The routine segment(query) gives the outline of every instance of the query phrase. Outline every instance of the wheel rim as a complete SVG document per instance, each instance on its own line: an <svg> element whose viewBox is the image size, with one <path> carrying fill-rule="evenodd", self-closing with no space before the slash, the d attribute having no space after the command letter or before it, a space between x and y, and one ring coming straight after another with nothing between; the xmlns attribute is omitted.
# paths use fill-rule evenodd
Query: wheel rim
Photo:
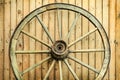
<svg viewBox="0 0 120 80"><path fill-rule="evenodd" d="M53 4L49 4L36 9L36 10L33 11L22 20L15 30L13 35L12 36L10 43L10 56L12 67L16 77L18 80L22 80L22 75L27 72L34 68L35 68L41 64L51 59L52 57L53 61L49 69L44 78L44 80L46 80L48 77L52 69L56 62L57 61L58 61L60 69L60 79L62 80L62 71L61 62L63 61L65 63L69 70L72 74L76 80L79 80L78 76L76 74L72 68L71 68L67 59L70 59L93 71L97 74L98 74L96 78L94 79L99 80L101 80L104 76L105 74L110 61L110 47L108 38L105 31L99 21L91 14L87 11L81 8L74 5L60 3L57 3ZM33 66L32 66L24 71L23 72L19 72L19 71L16 59L16 53L24 53L21 51L16 51L16 47L17 41L19 37L20 33L22 33L34 39L44 45L48 47L51 50L43 51L37 51L40 53L45 52L50 54L50 56L44 59L39 63ZM86 64L85 64L79 60L71 56L69 56L69 53L85 52L84 50L74 51L76 50L69 50L70 47L74 45L78 42L80 41L87 36L95 32L96 31L98 31L101 37L104 48L105 49L95 50L91 50L85 51L88 52L99 52L103 51L104 53L104 58L101 69L102 70L98 71L94 68ZM65 10L69 10L77 13L77 16L73 22L73 26L70 29L70 33L69 31L64 40L62 37L62 31L60 22L59 17L61 16L58 16L58 21L59 33L60 39L56 41L54 41L49 32L47 28L43 23L41 19L40 19L38 15L43 13L47 11L54 10L58 10L58 15L60 14L59 11L59 10L63 10L61 9ZM69 44L66 43L68 43L67 40L69 37L75 25L74 25L76 22L79 15L81 15L87 18L95 27L96 28L90 31L86 34ZM52 46L48 44L43 41L40 40L34 36L32 36L28 33L23 30L24 26L31 20L34 18L36 18L42 26L52 44ZM24 52L25 54L25 51ZM28 51L27 52L28 54Z"/></svg>

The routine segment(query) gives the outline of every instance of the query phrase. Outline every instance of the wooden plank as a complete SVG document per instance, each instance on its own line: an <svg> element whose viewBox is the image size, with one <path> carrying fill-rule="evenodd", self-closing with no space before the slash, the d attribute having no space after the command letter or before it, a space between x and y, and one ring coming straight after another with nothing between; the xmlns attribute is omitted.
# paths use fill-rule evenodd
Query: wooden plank
<svg viewBox="0 0 120 80"><path fill-rule="evenodd" d="M49 14L49 31L54 41L55 40L54 36L55 38L55 25L54 18L55 20L54 16L54 14L55 16L54 11L50 11ZM54 80L55 76L54 70L55 72L55 66L50 73L49 78L49 80ZM56 1L54 0L50 0L49 3L54 3ZM51 41L49 40L50 45L51 43ZM48 65L51 66L51 64Z"/></svg>
<svg viewBox="0 0 120 80"><path fill-rule="evenodd" d="M55 39L54 37L55 41L59 39L59 38L58 34L59 36L58 31L59 33L58 28L58 11L56 10L54 14L55 16L54 17L54 21L55 27L54 25L55 31L55 35L54 33L55 37ZM56 79L60 80L60 76L59 67L58 61L55 65L55 79Z"/></svg>
<svg viewBox="0 0 120 80"><path fill-rule="evenodd" d="M34 35L35 35L35 19L32 19L30 23L30 25L29 29L31 34ZM29 60L30 66L31 66L35 64L35 54L31 54L30 57L30 62ZM34 39L30 39L30 47L29 45L30 49L31 50L35 50L35 40ZM29 73L29 78L30 80L34 80L35 78L35 70L31 70ZM34 10L35 8L35 0L30 0L30 12Z"/></svg>
<svg viewBox="0 0 120 80"><path fill-rule="evenodd" d="M68 11L62 11L62 36L64 39L65 35L66 33L67 35L68 28L69 23L68 25L68 19L69 15L68 17ZM67 67L66 64L61 64L63 65L62 68L64 69L63 72L63 80L65 80L69 79L69 73L67 72L69 72ZM70 1L66 0L62 0L62 3L68 3Z"/></svg>
<svg viewBox="0 0 120 80"><path fill-rule="evenodd" d="M119 0L107 0L105 1L103 0L103 8L102 7L102 1L100 0L96 0L96 4L95 3L94 1L89 0L89 5L94 7L96 5L96 15L98 19L102 22L102 15L103 17L103 26L105 26L105 30L106 30L110 38L110 42L112 47L111 53L112 53L110 66L109 71L109 75L108 72L104 79L116 80L115 79L115 66L116 68L116 79L118 80L120 79L119 74L120 69L119 62L119 41L120 43L119 36L120 38L119 31L120 23L119 14L119 2L120 4ZM11 28L11 33L13 33L13 31L16 26L16 18L18 24L21 19L23 14L25 15L24 16L28 14L29 12L29 0L24 0L24 2L22 2L22 0L17 1L17 5L16 2L16 0L11 0L11 7L10 6L9 0L5 0L6 4L5 3L4 7L0 4L0 15L2 14L2 10L1 9L5 9L4 12L4 21L5 22L0 21L0 24L2 24L4 23L4 29L3 31L3 27L1 28L0 26L0 43L4 43L2 44L0 44L0 49L1 53L0 57L3 57L2 52L3 54L3 48L5 48L4 57L4 63L2 63L3 61L0 62L0 65L5 64L4 66L4 77L3 75L2 72L3 74L2 66L0 66L0 79L3 79L3 76L5 80L9 80L9 78L12 80L14 79L11 73L13 72L9 69L9 63L8 65L9 60L8 55L8 47L10 35L10 29ZM21 70L24 69L26 69L29 65L28 61L29 57L28 55L24 55L23 57L23 61L21 61L22 57L22 55L20 55L19 58L19 63L17 64L21 65L22 62L27 63L22 65L24 66L20 66ZM29 40L28 38L24 36L24 42L27 42L24 44L24 51L29 49ZM65 15L63 14L62 14L65 20L61 21L63 22L64 21L68 23L65 23L65 25L69 23L68 22L69 21L65 21L68 19L68 16L65 16L69 13L65 13ZM41 37L40 32L38 27L41 27L39 26L37 27L36 28L36 35L37 37ZM42 0L35 0L39 2L36 2L36 7L40 6L42 3ZM36 73L32 73L35 74L40 73L40 75L43 74L42 72L38 72L42 69L39 66L39 69L36 69ZM38 60L41 60L41 56L36 55L36 63L40 61ZM93 80L94 75L90 73L92 73L93 72L89 72L89 78L92 80ZM82 1L76 0L76 4L80 6ZM110 4L110 9L109 7L110 13L110 15L106 15L108 14L108 1ZM68 78L68 72L67 70L63 72L67 72L65 74L67 74L67 77L64 75L65 80L69 79ZM79 64L77 65L76 63L76 71L80 71ZM89 60L90 65L94 65L93 59ZM45 24L46 23L49 23L49 25L54 25L46 20L48 19L44 19ZM36 43L36 49L41 49L39 44ZM24 80L28 80L28 73L26 73L24 78L26 79ZM115 48L115 42L114 44L115 36L115 31L116 33L116 50ZM95 10L90 7L90 12L94 13ZM39 76L36 76L36 80L39 79L40 79L41 76L37 75ZM62 0L62 2L67 3L68 3L68 0ZM117 3L117 10L116 8L117 14L115 13L115 7ZM81 77L81 72L80 72L76 74L79 75L77 76ZM46 4L48 3L48 0L47 1L45 0L43 3ZM115 21L115 14L116 14L116 17L117 21L115 25ZM22 43L22 39L20 39L21 41L17 43L19 44L20 42L20 44ZM70 3L75 0L69 0ZM46 71L44 71L44 74L46 74L47 70L46 68ZM23 13L22 14L22 9L24 9L24 13ZM20 46L17 48L22 49L23 47L20 47ZM109 21L110 19L109 24L109 28L108 25L108 19ZM56 79L60 78L58 77L60 76L56 76ZM27 27L26 31L30 31L29 30ZM89 47L91 48L94 47L93 45ZM90 57L94 56L90 54L89 57ZM61 0L56 0L59 2L61 2ZM77 25L81 24L82 23L77 23ZM52 28L48 28L50 29L51 32L52 30ZM52 1L49 1L49 3L52 3ZM10 23L10 16L11 18L11 23ZM42 46L42 49L46 49L48 48L43 48ZM79 59L81 56L79 56L79 57L76 55ZM66 67L62 67L66 69L68 68ZM116 51L116 56L115 55L115 49ZM83 2L87 4L88 2ZM72 79L71 76L70 77L69 75L70 79ZM17 16L15 15L12 14L17 14ZM1 16L0 19L0 20L2 20ZM88 40L91 42L91 40L93 39ZM83 8L86 6L83 4L84 5ZM76 30L79 28L78 26ZM91 29L93 28L89 28L89 30ZM84 72L83 70L84 74L87 74ZM103 12L101 12L102 10L103 9ZM39 22L38 24L35 25L39 25ZM81 33L78 32L80 35ZM11 12L10 9L10 7L11 8ZM90 26L92 26L91 23ZM4 30L6 32L3 32ZM92 36L93 38L95 37L93 36ZM47 38L46 41L48 41ZM1 60L3 59L1 58L0 58ZM47 65L46 63L45 67ZM31 5L34 6L35 6L35 5ZM10 26L10 24L11 24L11 27ZM68 31L67 28L66 30ZM77 32L76 34L77 37ZM35 58L34 61L35 63ZM72 4L74 4L73 2ZM115 26L116 24L116 28ZM44 35L46 35L45 33ZM91 44L93 43L89 43ZM115 60L115 56L116 58ZM98 66L100 66L99 64ZM57 71L56 73L58 73ZM35 1L34 2L35 4ZM15 7L12 7L13 6ZM48 15L47 16L48 18ZM109 19L108 18L109 16ZM4 46L1 46L2 45ZM115 62L116 61L116 64ZM82 74L83 76L83 73ZM52 78L53 80L53 77Z"/></svg>
<svg viewBox="0 0 120 80"><path fill-rule="evenodd" d="M48 13L49 12L43 13L42 19L43 18L42 20L44 24L48 27L49 23L49 22L48 18L49 20ZM42 78L43 80L48 70L48 63L44 63L43 65L42 63ZM47 44L48 42L48 37L44 30L42 28L42 38ZM43 4L42 5L48 4L48 0L43 0ZM46 58L48 55L46 54L42 54L42 59ZM47 50L49 49L44 46L42 46L42 50Z"/></svg>
<svg viewBox="0 0 120 80"><path fill-rule="evenodd" d="M75 18L75 13L71 11L69 11L69 16L68 20L69 18L68 27L69 31L71 26L72 25L74 20L75 20L76 16ZM69 43L73 42L74 40L75 42L75 27L73 31L72 29L71 35L69 37ZM69 60L69 63L73 70L75 71L75 62L71 60ZM75 79L71 72L69 70L69 80L74 80ZM69 4L75 4L75 0L69 0ZM70 47L71 50L74 50L75 48L75 44L74 46ZM72 54L69 55L75 57L75 56L76 55L72 53ZM66 31L65 30L65 32L66 32Z"/></svg>
<svg viewBox="0 0 120 80"><path fill-rule="evenodd" d="M55 12L55 19L54 20L55 24L54 29L55 27L55 41L60 39L59 33L59 29L58 16L59 15L61 19L61 10L58 11L57 9ZM55 65L55 79L61 80L60 79L60 70L58 60ZM61 3L63 1L59 0L55 0L56 3ZM62 70L63 72L63 67ZM60 24L62 24L61 22ZM63 77L63 76L62 75L62 77Z"/></svg>
<svg viewBox="0 0 120 80"><path fill-rule="evenodd" d="M110 66L109 70L110 68L109 75L109 79L111 80L115 80L115 72L116 74L115 69L115 46L114 42L115 38L115 25L116 27L115 20L116 22L115 17L115 13L116 15L115 10L116 3L115 5L115 0L110 0L110 12L109 19L110 17L109 21L110 20L109 22L110 32L109 36L110 34L110 38L111 50L111 59L109 67Z"/></svg>
<svg viewBox="0 0 120 80"><path fill-rule="evenodd" d="M11 3L11 16L10 14L11 18L11 35L12 35L16 27L16 0L12 0ZM15 80L15 77L13 73L12 67L10 67L10 80ZM11 63L10 62L10 64L11 64Z"/></svg>
<svg viewBox="0 0 120 80"><path fill-rule="evenodd" d="M96 0L96 17L100 22L102 25L102 0ZM96 64L94 65L96 65L96 69L99 70L101 69L102 63L102 53L100 52L96 52L96 56L95 54L96 58L95 60ZM95 44L96 48L97 49L102 48L102 45L100 44L103 44L101 40L101 38L98 32L96 32L96 46ZM96 75L97 77L97 74Z"/></svg>
<svg viewBox="0 0 120 80"><path fill-rule="evenodd" d="M17 25L18 25L22 19L23 17L23 11L22 13L23 7L23 3L22 5L23 0L19 0L19 2L18 0L16 6L17 4L17 11L16 9L17 13L17 21L16 19ZM17 44L16 48L19 50L22 50L23 48L23 37L24 36L20 35L17 41L17 42L16 46ZM23 69L22 64L23 66L22 55L22 54L15 56L17 57L17 61L19 69L19 71L22 71Z"/></svg>
<svg viewBox="0 0 120 80"><path fill-rule="evenodd" d="M81 36L82 26L81 25L82 21L81 20L82 16L79 16L78 23L77 21L76 28L76 35L75 33L76 37L75 39L79 38ZM82 79L82 74L81 76L82 72L82 66L81 65L76 63L76 73L78 76L80 80ZM76 5L80 7L82 6L82 0L76 0ZM76 50L80 50L81 48L81 42L80 42L76 44ZM81 60L81 54L76 54L76 58L80 60ZM77 15L77 14L76 13L76 15Z"/></svg>
<svg viewBox="0 0 120 80"><path fill-rule="evenodd" d="M23 5L23 12L24 18L29 12L29 0L24 0L23 3L24 7ZM25 55L23 55L23 62L24 62L23 66L23 70L27 69L29 66L29 55L27 54ZM24 50L29 50L29 38L25 35L23 35L24 41L23 39L24 43ZM26 72L23 76L25 80L28 80L29 78L28 72L27 74ZM29 31L28 27L30 26L28 25L26 25L24 29L25 31Z"/></svg>
<svg viewBox="0 0 120 80"><path fill-rule="evenodd" d="M90 35L89 38L89 49L95 49L95 33L94 33ZM89 65L93 67L95 67L95 52L90 52L89 55ZM95 0L89 0L89 12L95 16ZM94 80L95 78L95 72L94 72L90 70L89 71L89 80ZM93 30L95 27L92 23L89 22L89 31Z"/></svg>
<svg viewBox="0 0 120 80"><path fill-rule="evenodd" d="M10 34L10 2L9 4L10 0L6 0L3 2L7 3L4 5L4 51L5 49L4 54L4 80L9 80L10 76L9 71L10 73L9 69L10 71L9 59L8 52L9 48L8 50L9 46Z"/></svg>
<svg viewBox="0 0 120 80"><path fill-rule="evenodd" d="M4 5L2 4L0 6L0 66L1 64L0 69L0 76L1 80L3 80L3 76L4 72L3 73L4 69L3 67L4 63L3 60L4 62L3 58L4 60L4 44L3 43L4 41L3 32L4 34L3 29L4 29L3 26L3 21L4 13L3 15L4 7L3 9ZM3 0L0 0L0 3L4 3L3 2Z"/></svg>
<svg viewBox="0 0 120 80"><path fill-rule="evenodd" d="M83 34L88 33L88 20L84 17L82 17L82 35L85 35ZM82 67L82 79L87 80L88 80L88 69L84 67ZM88 49L88 37L87 37L83 39L82 42L82 49ZM84 54L82 54L82 61L87 64L88 64L88 53ZM90 1L87 0L82 2L82 7L87 10L88 10L88 2Z"/></svg>
<svg viewBox="0 0 120 80"><path fill-rule="evenodd" d="M40 39L42 38L42 29L39 22L36 20L36 37ZM41 65L37 68L36 69L36 80L43 80L41 78L42 74L41 69L42 71L41 66ZM40 7L42 4L42 0L36 0L36 8ZM40 62L42 58L41 59L41 54L37 55L36 53L36 63L39 63ZM36 40L36 50L41 50L41 46L43 46L38 42ZM40 17L42 17L41 15Z"/></svg>
<svg viewBox="0 0 120 80"><path fill-rule="evenodd" d="M103 4L102 2L103 6L102 8L103 10L103 27L105 28L105 32L106 30L108 37L109 35L108 36L109 32L109 20L108 16L109 18L108 7L108 0L103 0ZM110 79L109 78L109 71L107 71L107 73L104 78L106 80Z"/></svg>
<svg viewBox="0 0 120 80"><path fill-rule="evenodd" d="M115 68L116 68L116 80L120 80L120 65L119 65L119 61L120 61L120 32L119 31L120 31L120 0L113 0L113 1L111 0L110 4L111 3L111 7L113 8L111 9L111 16L113 11L114 12L114 10L112 10L116 4L118 6L116 7L116 27L115 27L115 31L116 33L115 32L116 36L115 37L116 37L116 67ZM115 17L115 16L113 16L110 18ZM111 23L111 27L112 27L112 23ZM112 5L112 2L113 2L113 5ZM112 78L111 80L115 78ZM115 15L114 13L113 13ZM113 69L111 68L111 69ZM116 2L115 1L116 1ZM113 7L112 6L113 6ZM112 21L112 20L111 20ZM114 22L115 22L115 21ZM114 26L114 25L113 25ZM114 36L114 35L113 35ZM113 64L114 64L114 63ZM112 72L112 71L111 71Z"/></svg>

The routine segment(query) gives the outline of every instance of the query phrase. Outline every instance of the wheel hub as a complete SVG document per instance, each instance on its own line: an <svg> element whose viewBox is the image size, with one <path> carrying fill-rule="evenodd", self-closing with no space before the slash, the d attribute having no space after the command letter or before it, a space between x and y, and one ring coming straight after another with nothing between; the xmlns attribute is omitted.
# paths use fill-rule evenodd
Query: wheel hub
<svg viewBox="0 0 120 80"><path fill-rule="evenodd" d="M63 59L67 57L68 51L66 42L62 40L59 40L55 41L54 45L53 43L51 54L53 58L58 59Z"/></svg>

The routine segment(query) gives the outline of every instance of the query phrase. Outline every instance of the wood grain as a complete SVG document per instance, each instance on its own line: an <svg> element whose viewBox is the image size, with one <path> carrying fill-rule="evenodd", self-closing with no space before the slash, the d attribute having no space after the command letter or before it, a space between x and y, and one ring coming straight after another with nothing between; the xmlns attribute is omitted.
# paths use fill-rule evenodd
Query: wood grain
<svg viewBox="0 0 120 80"><path fill-rule="evenodd" d="M4 51L5 49L4 53L3 58L4 56L4 66L3 64L4 68L4 80L9 80L10 76L9 72L10 72L9 58L8 48L9 48L10 32L10 2L9 4L10 0L6 0L3 2L6 2L6 6L5 4L3 10L4 8L4 31L3 29L4 32L4 36L3 34L4 38Z"/></svg>
<svg viewBox="0 0 120 80"><path fill-rule="evenodd" d="M109 29L110 33L110 37L111 51L111 60L110 65L109 69L110 67L109 77L111 80L115 80L115 76L114 76L116 72L115 71L115 46L114 42L115 38L115 13L116 15L115 10L115 0L110 0L110 12L109 19L110 17L109 21L110 31Z"/></svg>
<svg viewBox="0 0 120 80"><path fill-rule="evenodd" d="M120 26L120 3L119 5L120 1L120 0L116 0L115 4L117 5L116 8L116 14L115 18L116 16L115 27L116 25L115 30L115 32L116 36L115 34L116 42L115 40L116 48L116 67L115 65L116 72L115 70L116 74L116 78L115 76L116 80L120 80L120 67L119 63L120 57L120 52L119 54L120 50L119 47L120 49L120 32L119 34Z"/></svg>
<svg viewBox="0 0 120 80"><path fill-rule="evenodd" d="M0 78L3 80L4 75L3 77L4 71L4 67L3 69L4 62L3 58L4 60L4 39L3 32L4 34L4 29L3 25L5 24L3 24L4 20L3 22L4 17L4 13L3 15L4 7L3 9L4 5L0 5L0 66L1 64L0 69ZM0 3L3 3L3 0L1 0Z"/></svg>
<svg viewBox="0 0 120 80"><path fill-rule="evenodd" d="M119 63L120 59L120 44L119 46L120 40L120 28L120 0L0 0L0 80L15 80L15 78L10 63L8 49L9 51L9 43L11 36L13 33L18 23L30 12L35 9L43 5L50 3L59 3L57 2L68 3L73 4L81 7L87 10L97 17L95 18L97 18L102 24L106 31L110 41L111 51L111 59L109 68L103 80L119 80L120 78L120 67ZM55 40L59 39L58 32L57 12L52 11L50 12L46 12L39 16L47 27L50 33ZM26 55L21 54L17 54L17 60L19 67L20 71L22 71L26 69L34 64L39 62L43 59L47 57L49 55L44 54L40 55L36 54L24 54ZM44 50L49 49L45 46L42 46L42 44L30 38L25 35L21 34L17 43L17 50ZM100 68L102 64L102 59L105 57L99 53L103 53L101 52L92 52L89 54L72 54L71 56L75 57L90 65L95 68L100 69ZM95 33L96 34L92 34L88 37L82 40L82 41L71 47L71 49L87 49L92 48L90 49L97 48L103 48L103 47L99 38L99 34ZM76 25L75 29L71 35L70 42L74 41L76 39L86 33L92 30L95 27L90 23L89 23L87 19L80 16ZM40 23L35 19L31 22L25 26L24 30L31 33L38 38L45 41L46 43L50 43L51 44L49 39L48 38L48 37L42 28ZM51 61L44 63L40 66L38 67L34 70L24 74L23 76L25 80L42 80L44 77L50 66L51 62ZM94 72L70 60L71 67L74 69L80 80L81 79L88 80L94 80L95 76L96 76ZM76 14L69 12L69 13L66 11L62 11L62 35L67 33L70 25L75 18ZM59 65L55 63L54 71L53 69L49 77L49 80L59 80L60 76L59 71ZM63 73L63 79L66 80L72 80L74 79L64 63L62 63ZM101 58L98 60L99 56Z"/></svg>

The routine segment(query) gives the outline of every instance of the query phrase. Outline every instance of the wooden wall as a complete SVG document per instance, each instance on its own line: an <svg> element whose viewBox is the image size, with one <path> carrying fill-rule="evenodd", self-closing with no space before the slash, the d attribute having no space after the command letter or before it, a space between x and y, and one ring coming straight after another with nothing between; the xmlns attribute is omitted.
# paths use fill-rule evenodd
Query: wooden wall
<svg viewBox="0 0 120 80"><path fill-rule="evenodd" d="M0 80L13 80L15 79L11 68L9 57L9 50L8 52L9 47L9 43L11 36L17 25L27 14L36 8L43 5L50 3L60 2L73 4L78 6L82 7L90 12L97 17L97 18L103 25L109 37L111 48L111 59L109 68L106 75L105 74L104 80L120 80L120 31L119 33L120 27L120 0L0 0ZM21 64L23 65L19 67L21 70L26 68L29 66L27 65L32 65L40 60L40 56L32 55L18 55L18 64ZM39 45L33 46L34 43L38 44L35 41L30 39L30 40L25 36L22 37L18 43L18 48L20 51L23 47L23 41L27 41L26 42L24 45L24 50L31 49L35 49L33 48L39 49ZM45 63L43 66L42 64L42 71L43 73L38 72L36 68L36 71L31 71L30 73L24 74L26 75L25 80L34 80L34 79L38 80L39 77L46 74L43 74L47 71L48 65L47 67ZM31 27L30 29L26 28L25 31L29 30L31 33L36 34L37 37L41 37L40 32L38 27L37 26L36 30L31 26L39 25L39 24L33 21L30 25ZM84 80L92 80L94 79L90 76L96 76L89 73L93 73L92 72L88 72L88 70L83 69L81 73L82 74L88 74L90 75L80 75L85 78L87 78ZM54 22L55 17L50 23L47 19L51 17L53 18L54 17L53 14L50 14L49 17L47 12L45 17L43 14L43 21L50 26L55 26L51 23ZM73 18L74 18L74 14L69 14L70 15L69 19L71 20L62 20L62 22L66 23L63 25L67 25L67 23L71 23ZM73 80L73 79L68 71L68 75L65 74L64 77L68 76L69 78L69 80ZM52 74L56 73L56 80L59 78L57 71L55 73L55 71L51 73L51 76L53 75ZM49 31L50 29L52 36L55 33L53 28L49 28ZM61 16L67 19L68 18L68 13L66 13ZM92 26L91 24L85 24L83 23L84 26ZM83 61L86 61L84 62L89 63L87 59L84 58ZM71 66L74 66L75 64L71 62ZM39 74L41 76L34 76L35 74ZM88 21L83 19L85 23L89 22ZM85 29L84 32L88 31L88 28ZM87 44L83 42L83 44L87 46L89 44ZM42 55L42 58L46 57L46 55ZM51 80L55 79L52 77L50 77ZM94 36L90 36L93 38L94 38ZM47 41L47 39L43 39L46 41ZM26 64L22 64L23 63L22 62L26 63ZM85 56L89 56L87 55L82 55ZM89 60L92 62L92 59ZM93 65L94 65L94 63L90 64ZM70 40L74 40L74 37L73 39ZM47 48L42 47L45 49ZM67 67L62 66L65 68ZM63 78L66 80L68 79ZM72 35L73 37L75 36L73 35ZM69 29L64 29L67 30ZM67 72L66 70L65 73Z"/></svg>

